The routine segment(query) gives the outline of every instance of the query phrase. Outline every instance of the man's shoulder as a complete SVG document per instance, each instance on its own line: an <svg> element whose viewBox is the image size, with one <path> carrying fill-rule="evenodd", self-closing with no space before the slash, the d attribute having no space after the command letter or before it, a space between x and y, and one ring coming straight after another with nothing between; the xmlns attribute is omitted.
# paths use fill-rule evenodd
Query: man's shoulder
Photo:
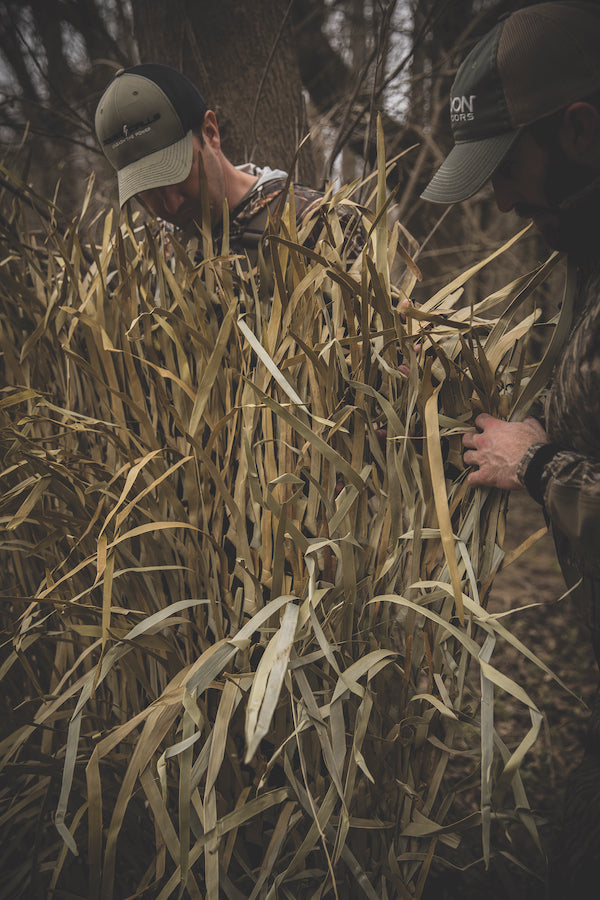
<svg viewBox="0 0 600 900"><path fill-rule="evenodd" d="M259 240L266 230L270 218L274 219L282 213L288 198L292 192L297 221L300 221L307 213L312 206L323 199L323 193L307 186L293 183L284 171L267 169L261 171L256 183L233 212L230 224L230 240L253 244Z"/></svg>
<svg viewBox="0 0 600 900"><path fill-rule="evenodd" d="M312 249L322 234L335 241L328 215L334 209L343 233L344 252L348 259L355 259L364 247L365 233L360 207L332 195L300 183L292 182L290 176L280 170L260 169L247 163L244 170L256 175L257 180L249 192L232 212L229 227L229 243L232 250L254 253L273 222L276 228L279 217L283 214L288 200L293 205L298 231L303 227L302 240L303 245Z"/></svg>

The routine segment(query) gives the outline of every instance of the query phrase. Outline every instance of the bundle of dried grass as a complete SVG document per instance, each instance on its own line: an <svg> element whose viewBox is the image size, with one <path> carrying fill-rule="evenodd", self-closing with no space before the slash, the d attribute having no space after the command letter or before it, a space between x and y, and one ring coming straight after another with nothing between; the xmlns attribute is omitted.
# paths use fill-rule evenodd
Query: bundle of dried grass
<svg viewBox="0 0 600 900"><path fill-rule="evenodd" d="M492 665L495 641L517 642L499 618L486 614L485 599L502 559L505 500L500 494L466 489L459 439L477 409L523 413L545 375L528 365L523 350L536 316L519 321L519 308L555 260L467 310L460 305L461 286L486 262L459 277L419 309L403 307L418 274L398 225L387 233L384 164L380 164L375 216L364 213L368 242L360 259L348 261L336 208L352 203L350 188L329 199L297 233L292 196L257 274L226 254L195 261L185 247L106 216L100 242L60 225L52 209L42 237L27 229L20 204L5 194L2 226L9 250L0 268L1 333L3 361L1 530L4 652L0 675L6 704L0 753L5 779L0 794L2 896L299 898L325 896L420 897L439 847L455 848L466 830L481 827L485 857L490 858L490 822L519 820L537 837L518 769L540 726L541 714L527 692ZM494 730L494 686L531 710L531 729L509 750ZM454 818L456 758L481 780L481 807L462 821ZM313 250L302 245L318 219L324 231ZM395 287L389 272L400 255L407 271ZM480 694L466 676L473 665L480 674Z"/></svg>

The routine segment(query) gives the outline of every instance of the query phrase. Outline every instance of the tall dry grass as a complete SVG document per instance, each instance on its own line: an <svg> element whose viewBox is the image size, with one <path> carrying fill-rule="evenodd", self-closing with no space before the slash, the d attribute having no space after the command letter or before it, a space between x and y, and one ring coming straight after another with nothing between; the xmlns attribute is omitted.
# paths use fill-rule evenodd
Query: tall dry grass
<svg viewBox="0 0 600 900"><path fill-rule="evenodd" d="M432 864L451 857L465 835L479 829L485 860L495 851L492 826L519 822L538 840L519 770L543 718L525 688L494 667L494 644L515 640L501 618L486 614L486 598L501 561L506 501L498 492L467 489L459 439L479 409L522 416L544 382L556 343L537 373L525 353L537 314L521 320L519 311L556 259L465 309L461 288L487 261L462 274L417 309L403 307L419 275L401 227L387 228L383 161L370 213L360 213L369 240L359 259L348 259L338 209L353 203L351 187L330 198L297 230L292 197L256 271L235 255L214 255L205 236L202 262L173 238L108 214L91 235L36 199L37 224L22 184L1 198L0 335L4 384L0 395L2 600L2 719L0 800L2 897L168 898L421 897ZM494 730L494 690L529 708L532 726L509 748ZM457 818L457 795L479 779L481 804L465 818ZM302 244L317 226L322 236L310 249ZM399 283L390 274L400 261L404 274Z"/></svg>

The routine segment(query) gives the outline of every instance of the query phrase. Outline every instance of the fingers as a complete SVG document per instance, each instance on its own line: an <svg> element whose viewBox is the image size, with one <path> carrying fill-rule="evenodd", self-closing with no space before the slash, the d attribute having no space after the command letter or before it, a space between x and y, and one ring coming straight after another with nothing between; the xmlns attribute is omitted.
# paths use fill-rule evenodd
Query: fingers
<svg viewBox="0 0 600 900"><path fill-rule="evenodd" d="M483 430L485 427L493 422L499 421L497 418L487 413L480 413L475 419L475 425L479 428Z"/></svg>
<svg viewBox="0 0 600 900"><path fill-rule="evenodd" d="M477 456L475 450L466 450L463 455L463 459L466 465L477 465Z"/></svg>
<svg viewBox="0 0 600 900"><path fill-rule="evenodd" d="M467 475L466 479L467 483L470 487L474 487L487 486L487 482L481 473L481 469L475 469Z"/></svg>
<svg viewBox="0 0 600 900"><path fill-rule="evenodd" d="M496 423L500 423L500 420L486 413L480 413L475 420L475 425L480 430L466 432L463 436L463 446L469 448L478 449L482 449L487 445L488 441L486 435L486 428L493 427ZM471 460L475 464L476 460Z"/></svg>
<svg viewBox="0 0 600 900"><path fill-rule="evenodd" d="M540 423L535 419L530 422L508 422L482 412L475 420L478 431L468 432L463 435L463 459L466 465L476 467L467 477L467 483L473 487L485 486L499 488L503 490L522 490L522 485L518 477L518 469L523 456L530 446L538 441L546 433Z"/></svg>
<svg viewBox="0 0 600 900"><path fill-rule="evenodd" d="M463 434L462 440L464 448L477 448L477 440L480 435L480 432L471 431ZM466 453L465 456L466 459Z"/></svg>
<svg viewBox="0 0 600 900"><path fill-rule="evenodd" d="M489 442L489 440L484 429L486 425L482 423L479 426L480 430L465 432L463 435L463 446L467 448L478 449L483 449ZM493 417L489 416L487 418L493 421Z"/></svg>

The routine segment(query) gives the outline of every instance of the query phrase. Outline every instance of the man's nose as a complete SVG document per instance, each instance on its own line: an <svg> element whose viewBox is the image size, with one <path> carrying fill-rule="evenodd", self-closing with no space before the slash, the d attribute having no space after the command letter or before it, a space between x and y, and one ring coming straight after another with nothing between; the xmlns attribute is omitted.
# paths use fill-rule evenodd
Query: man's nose
<svg viewBox="0 0 600 900"><path fill-rule="evenodd" d="M176 185L171 185L159 188L161 201L165 214L170 215L176 214L184 200Z"/></svg>
<svg viewBox="0 0 600 900"><path fill-rule="evenodd" d="M170 186L153 188L142 192L138 195L140 200L146 205L153 215L168 219L171 216L176 215L183 201L183 198L175 185Z"/></svg>
<svg viewBox="0 0 600 900"><path fill-rule="evenodd" d="M492 176L491 181L497 206L501 213L505 213L511 211L514 207L517 200L516 193L509 179L498 176Z"/></svg>

